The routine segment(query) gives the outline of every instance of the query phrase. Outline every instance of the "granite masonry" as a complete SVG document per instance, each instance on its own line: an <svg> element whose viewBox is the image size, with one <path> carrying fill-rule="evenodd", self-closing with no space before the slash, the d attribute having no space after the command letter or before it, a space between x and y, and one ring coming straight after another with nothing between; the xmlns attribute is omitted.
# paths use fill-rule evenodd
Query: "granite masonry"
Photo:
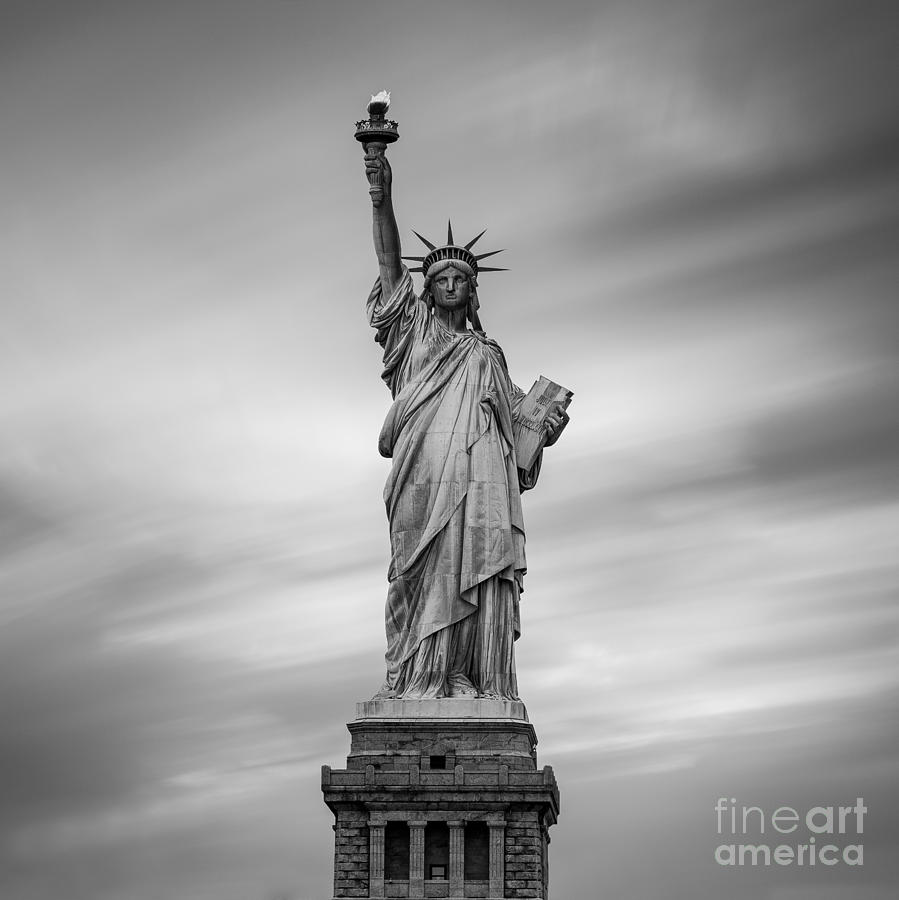
<svg viewBox="0 0 899 900"><path fill-rule="evenodd" d="M322 766L322 794L335 819L334 898L535 898L547 900L549 827L555 823L559 809L559 793L551 766L537 768L535 732L520 701L447 698L436 700L375 700L357 704L357 718L348 724L352 742L345 770Z"/></svg>

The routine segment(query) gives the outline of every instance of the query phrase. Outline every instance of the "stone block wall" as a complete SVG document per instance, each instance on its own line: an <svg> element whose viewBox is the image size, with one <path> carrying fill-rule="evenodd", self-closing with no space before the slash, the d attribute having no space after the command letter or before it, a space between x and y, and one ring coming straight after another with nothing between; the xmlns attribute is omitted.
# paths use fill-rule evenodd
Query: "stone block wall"
<svg viewBox="0 0 899 900"><path fill-rule="evenodd" d="M365 811L341 810L337 817L335 825L335 846L334 877L335 895L343 897L369 897L369 831L367 823L368 815Z"/></svg>
<svg viewBox="0 0 899 900"><path fill-rule="evenodd" d="M383 770L407 770L413 764L423 768L432 753L446 757L446 765L450 770L458 763L464 763L468 771L495 771L500 762L512 770L535 771L537 767L534 749L535 741L533 728L526 722L508 724L506 728L485 730L476 722L470 721L442 727L437 723L405 723L389 722L360 727L351 722L350 728L352 739L347 765L348 770L360 770L372 764Z"/></svg>
<svg viewBox="0 0 899 900"><path fill-rule="evenodd" d="M507 898L545 898L547 877L544 863L546 858L545 831L541 826L540 813L535 809L518 809L513 808L506 813L505 846L505 885Z"/></svg>

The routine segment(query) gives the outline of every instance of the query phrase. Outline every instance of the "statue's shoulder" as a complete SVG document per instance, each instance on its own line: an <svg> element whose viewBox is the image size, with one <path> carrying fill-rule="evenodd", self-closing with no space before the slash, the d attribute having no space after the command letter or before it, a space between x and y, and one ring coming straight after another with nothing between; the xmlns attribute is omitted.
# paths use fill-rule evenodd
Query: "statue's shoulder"
<svg viewBox="0 0 899 900"><path fill-rule="evenodd" d="M485 333L477 331L471 332L483 343L498 353L502 358L505 363L505 357L502 349L499 343L495 339L488 337Z"/></svg>
<svg viewBox="0 0 899 900"><path fill-rule="evenodd" d="M479 331L472 331L472 334L483 344L493 352L500 362L503 368L508 372L508 364L503 350L499 343L494 339L489 337L484 333Z"/></svg>

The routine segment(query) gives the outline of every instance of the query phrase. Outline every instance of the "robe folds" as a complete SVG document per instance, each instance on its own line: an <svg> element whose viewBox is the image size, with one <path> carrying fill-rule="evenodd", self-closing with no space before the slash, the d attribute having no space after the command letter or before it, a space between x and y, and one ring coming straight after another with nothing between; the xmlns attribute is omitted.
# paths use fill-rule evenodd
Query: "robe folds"
<svg viewBox="0 0 899 900"><path fill-rule="evenodd" d="M455 333L445 327L415 293L406 268L391 297L384 298L378 278L367 302L367 316L383 349L383 377L394 399L380 434L379 452L393 461L384 496L390 527L391 555L386 608L387 678L379 696L436 697L471 693L471 686L482 696L518 699L512 644L519 632L518 601L525 569L525 538L520 493L536 484L540 461L527 473L516 467L512 424L524 394L512 384L500 345L478 332Z"/></svg>

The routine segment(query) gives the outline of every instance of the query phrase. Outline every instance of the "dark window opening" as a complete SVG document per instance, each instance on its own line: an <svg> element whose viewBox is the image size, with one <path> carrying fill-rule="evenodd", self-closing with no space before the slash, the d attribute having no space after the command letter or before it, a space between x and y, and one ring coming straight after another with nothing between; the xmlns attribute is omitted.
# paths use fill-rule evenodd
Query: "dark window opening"
<svg viewBox="0 0 899 900"><path fill-rule="evenodd" d="M446 755L430 755L430 770L442 770L446 769Z"/></svg>
<svg viewBox="0 0 899 900"><path fill-rule="evenodd" d="M448 871L449 855L449 829L446 822L428 822L425 828L424 843L424 869L426 873L431 873L436 869L442 869L444 880Z"/></svg>
<svg viewBox="0 0 899 900"><path fill-rule="evenodd" d="M464 834L464 879L469 880L487 880L489 876L489 828L485 822L471 822L465 825Z"/></svg>
<svg viewBox="0 0 899 900"><path fill-rule="evenodd" d="M389 880L409 880L409 865L410 847L409 828L407 822L389 821L385 828L385 878Z"/></svg>

